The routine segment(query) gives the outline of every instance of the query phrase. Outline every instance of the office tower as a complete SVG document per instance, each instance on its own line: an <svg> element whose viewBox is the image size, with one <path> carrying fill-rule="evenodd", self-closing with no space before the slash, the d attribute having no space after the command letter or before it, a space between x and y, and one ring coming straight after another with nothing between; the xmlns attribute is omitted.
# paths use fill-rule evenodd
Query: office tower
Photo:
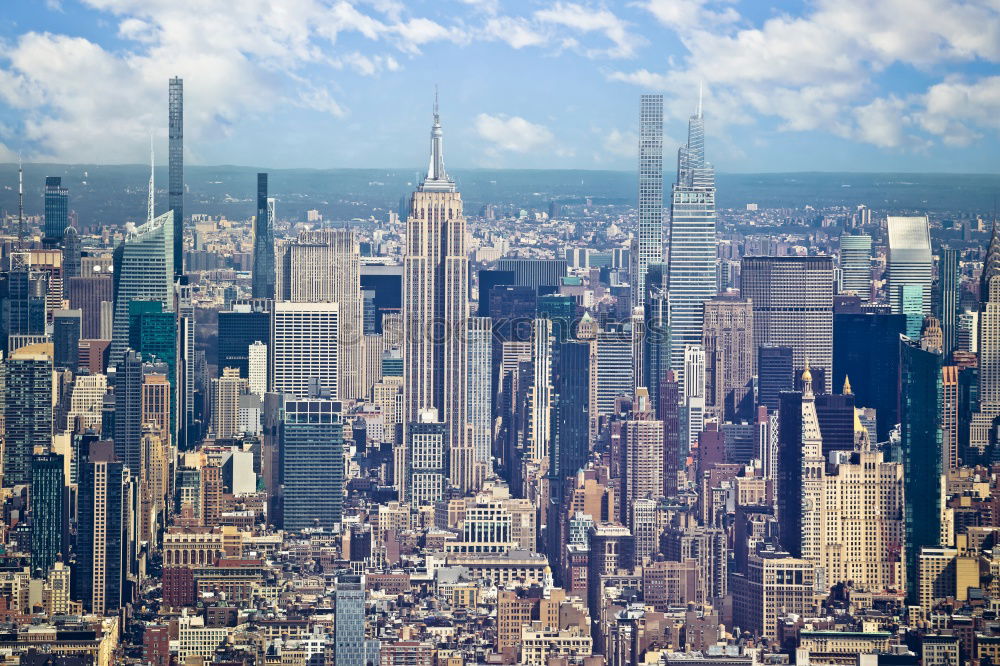
<svg viewBox="0 0 1000 666"><path fill-rule="evenodd" d="M10 269L7 275L7 295L2 301L2 318L3 334L2 343L4 352L8 354L20 346L23 339L46 335L46 314L47 276L41 271L32 270L29 252L14 252L10 258Z"/></svg>
<svg viewBox="0 0 1000 666"><path fill-rule="evenodd" d="M142 354L147 361L155 360L167 365L169 371L167 376L172 386L177 386L178 366L177 353L178 349L177 316L172 312L165 311L164 305L157 301L133 301L128 305L129 317L129 348Z"/></svg>
<svg viewBox="0 0 1000 666"><path fill-rule="evenodd" d="M633 395L635 386L631 329L626 325L616 324L598 332L595 343L596 369L593 378L596 389L596 414L598 418L609 417L614 413L616 399Z"/></svg>
<svg viewBox="0 0 1000 666"><path fill-rule="evenodd" d="M86 339L100 339L101 302L114 303L114 281L110 276L90 277L68 277L68 295L70 308L82 312L81 329L81 338Z"/></svg>
<svg viewBox="0 0 1000 666"><path fill-rule="evenodd" d="M682 443L682 438L680 418L680 389L672 370L668 370L661 384L658 416L664 425L664 446L663 450L664 460L664 495L671 498L677 494L678 486L678 473L682 465L682 457L687 455L686 442Z"/></svg>
<svg viewBox="0 0 1000 666"><path fill-rule="evenodd" d="M641 95L640 106L638 212L637 234L632 253L632 306L643 306L645 302L647 270L650 264L660 263L663 258L663 96L659 94Z"/></svg>
<svg viewBox="0 0 1000 666"><path fill-rule="evenodd" d="M928 217L900 217L888 216L887 221L888 239L887 276L886 287L893 314L904 313L904 287L908 285L919 288L914 296L920 299L922 315L931 314L931 292L933 280L933 272Z"/></svg>
<svg viewBox="0 0 1000 666"><path fill-rule="evenodd" d="M435 101L429 168L425 178L411 197L407 227L403 290L404 348L404 429L418 420L421 410L436 409L442 422L447 425L450 482L465 492L473 489L472 451L470 445L466 413L468 368L465 335L468 316L468 258L466 248L466 226L462 211L462 199L444 166L442 133L438 109Z"/></svg>
<svg viewBox="0 0 1000 666"><path fill-rule="evenodd" d="M689 119L687 144L678 150L677 180L673 187L667 264L669 268L668 284L671 339L671 367L679 371L678 380L684 386L683 365L685 347L702 343L703 303L716 296L716 242L715 179L713 167L705 160L704 145L704 124L700 99L697 113Z"/></svg>
<svg viewBox="0 0 1000 666"><path fill-rule="evenodd" d="M53 362L55 368L63 368L71 370L75 374L79 371L79 342L81 337L82 319L82 314L80 310L55 310L53 320L53 343L54 351Z"/></svg>
<svg viewBox="0 0 1000 666"><path fill-rule="evenodd" d="M877 438L879 442L887 441L890 432L899 421L898 379L899 373L899 336L905 331L905 316L890 314L883 312L869 313L836 312L833 318L833 386L842 386L848 378L858 407L873 407L876 411Z"/></svg>
<svg viewBox="0 0 1000 666"><path fill-rule="evenodd" d="M799 536L800 540L799 552L803 558L818 563L823 559L823 521L824 517L823 504L824 495L823 480L824 471L823 440L816 408L812 378L807 361L802 378L802 395L800 404L801 422L801 500L802 504ZM786 523L781 523L782 530L786 527ZM790 540L786 535L784 541Z"/></svg>
<svg viewBox="0 0 1000 666"><path fill-rule="evenodd" d="M706 409L719 420L734 421L750 419L753 397L752 384L756 371L756 356L753 335L753 306L748 300L720 297L705 302L702 344L704 348L706 363Z"/></svg>
<svg viewBox="0 0 1000 666"><path fill-rule="evenodd" d="M53 348L51 344L36 344L20 348L12 353L5 364L5 396L4 401L5 439L3 451L3 485L9 487L31 483L31 460L36 446L47 447L51 445L53 416L53 367L52 362Z"/></svg>
<svg viewBox="0 0 1000 666"><path fill-rule="evenodd" d="M120 363L129 345L129 333L130 323L129 304L134 301L156 301L163 304L163 311L173 312L174 301L173 296L173 213L169 211L126 233L125 238L114 252L114 319L109 364L115 366Z"/></svg>
<svg viewBox="0 0 1000 666"><path fill-rule="evenodd" d="M733 622L742 629L772 641L777 640L779 629L779 618L792 614L811 616L815 611L816 572L814 562L791 556L786 552L764 551L749 556L746 576L734 576L733 589Z"/></svg>
<svg viewBox="0 0 1000 666"><path fill-rule="evenodd" d="M514 272L516 285L530 287L537 292L544 287L560 287L562 278L567 275L567 264L565 259L540 259L502 258L497 263L497 270Z"/></svg>
<svg viewBox="0 0 1000 666"><path fill-rule="evenodd" d="M916 342L904 338L900 340L901 436L901 452L905 475L906 565L907 598L911 604L916 600L917 560L921 547L939 545L941 532L941 495L940 491L942 435L940 425L942 395L941 372L941 358L939 354L921 349Z"/></svg>
<svg viewBox="0 0 1000 666"><path fill-rule="evenodd" d="M68 514L67 510L68 490L64 475L64 457L53 452L33 456L31 463L32 467L30 496L31 518L31 570L33 575L40 571L43 577L58 561L68 561Z"/></svg>
<svg viewBox="0 0 1000 666"><path fill-rule="evenodd" d="M840 238L840 260L841 278L840 293L853 293L866 303L871 297L871 276L872 242L871 236L863 234L857 235L842 234Z"/></svg>
<svg viewBox="0 0 1000 666"><path fill-rule="evenodd" d="M959 367L950 365L941 367L942 400L941 405L941 421L942 441L941 456L943 473L947 474L958 469L961 462L960 440L959 431L968 421L964 423L960 420L959 398L960 394L959 383Z"/></svg>
<svg viewBox="0 0 1000 666"><path fill-rule="evenodd" d="M473 451L473 463L478 469L477 474L481 477L492 473L491 449L492 435L492 320L488 317L473 317L469 319L468 336L468 402L467 409L468 419L471 426L471 443Z"/></svg>
<svg viewBox="0 0 1000 666"><path fill-rule="evenodd" d="M332 529L342 521L344 482L344 451L341 403L322 399L288 399L284 401L280 429L281 459L283 486L283 528L292 531L313 527Z"/></svg>
<svg viewBox="0 0 1000 666"><path fill-rule="evenodd" d="M392 314L398 315L402 306L402 275L403 267L398 265L365 264L360 267L360 283L362 291L373 292L371 304L374 309L374 333L383 333L383 317Z"/></svg>
<svg viewBox="0 0 1000 666"><path fill-rule="evenodd" d="M572 475L585 465L590 452L592 397L590 389L594 370L592 358L593 352L592 343L580 341L567 341L556 344L553 355L553 385L552 392L554 429L551 443L550 478L559 482Z"/></svg>
<svg viewBox="0 0 1000 666"><path fill-rule="evenodd" d="M354 231L349 229L325 229L314 231L301 231L296 241L283 245L277 254L276 287L278 300L305 303L333 302L338 304L338 336L340 367L338 394L342 400L364 398L363 376L364 342L360 285L360 258L357 240Z"/></svg>
<svg viewBox="0 0 1000 666"><path fill-rule="evenodd" d="M43 241L46 247L55 247L61 244L65 230L68 225L68 190L61 185L61 177L50 177L45 178L44 203L44 210L45 216Z"/></svg>
<svg viewBox="0 0 1000 666"><path fill-rule="evenodd" d="M230 311L223 311L218 314L218 363L220 368L231 367L238 368L242 377L249 377L248 356L248 347L258 341L269 346L271 338L271 315L272 303L264 300L253 300L234 303Z"/></svg>
<svg viewBox="0 0 1000 666"><path fill-rule="evenodd" d="M973 414L970 429L970 445L981 454L992 444L997 442L995 421L1000 414L1000 230L994 223L992 235L983 264L980 280L980 300L978 318L979 411Z"/></svg>
<svg viewBox="0 0 1000 666"><path fill-rule="evenodd" d="M234 368L223 368L221 377L212 379L213 389L213 431L217 439L231 438L241 433L238 427L239 400L247 391L247 380L239 376L239 371Z"/></svg>
<svg viewBox="0 0 1000 666"><path fill-rule="evenodd" d="M900 300L900 314L904 315L906 323L905 336L915 340L920 338L924 317L924 288L918 284L906 284L899 288Z"/></svg>
<svg viewBox="0 0 1000 666"><path fill-rule="evenodd" d="M706 415L705 402L705 353L701 345L689 345L685 347L684 360L684 372L685 380L682 386L682 420L686 433L687 450L691 451L698 445L699 435L705 427Z"/></svg>
<svg viewBox="0 0 1000 666"><path fill-rule="evenodd" d="M81 256L82 252L79 234L75 227L70 226L65 229L63 240L63 274L66 279L81 276Z"/></svg>
<svg viewBox="0 0 1000 666"><path fill-rule="evenodd" d="M264 393L268 391L268 374L267 370L268 362L268 352L267 345L259 341L256 341L248 346L247 362L248 370L248 390L262 399Z"/></svg>
<svg viewBox="0 0 1000 666"><path fill-rule="evenodd" d="M550 453L552 390L551 382L554 338L552 320L537 317L532 323L531 358L531 382L528 395L529 403L528 444L527 450L532 459L539 461L549 458Z"/></svg>
<svg viewBox="0 0 1000 666"><path fill-rule="evenodd" d="M404 495L409 503L413 506L431 505L443 499L450 473L448 467L450 463L448 440L450 429L447 424L438 420L438 415L435 409L425 409L418 414L419 420L408 424L406 429L405 468L403 475Z"/></svg>
<svg viewBox="0 0 1000 666"><path fill-rule="evenodd" d="M640 388L634 398L633 411L629 419L624 422L621 434L622 497L621 506L622 522L626 524L636 533L636 527L631 520L634 516L633 509L635 502L641 498L657 499L663 496L663 474L664 470L663 451L663 422L655 419L646 389Z"/></svg>
<svg viewBox="0 0 1000 666"><path fill-rule="evenodd" d="M155 363L152 358L129 349L116 369L115 378L114 404L115 406L113 424L115 457L125 464L135 476L139 475L142 467L141 440L143 422L142 413L142 393L145 374L156 372L167 376L169 371L168 366L164 363Z"/></svg>
<svg viewBox="0 0 1000 666"><path fill-rule="evenodd" d="M825 377L825 392L831 391L833 294L834 288L833 258L821 256L783 256L779 257L743 257L741 271L742 296L751 300L753 306L754 326L754 343L758 345L775 345L791 347L793 351L793 365L796 369L804 367L807 360L813 369L821 369Z"/></svg>
<svg viewBox="0 0 1000 666"><path fill-rule="evenodd" d="M177 76L169 80L168 95L168 207L173 213L173 265L176 277L183 275L183 207L184 190L183 167L183 80Z"/></svg>
<svg viewBox="0 0 1000 666"><path fill-rule="evenodd" d="M338 395L338 374L339 366L338 331L339 307L337 303L303 303L279 302L274 304L271 339L271 387L274 392L301 398L326 396L336 399Z"/></svg>
<svg viewBox="0 0 1000 666"><path fill-rule="evenodd" d="M824 458L829 458L829 454L834 451L854 451L856 444L855 421L855 397L851 391L850 383L845 383L842 393L828 393L815 395L815 408L822 436L822 453Z"/></svg>
<svg viewBox="0 0 1000 666"><path fill-rule="evenodd" d="M757 349L758 391L758 404L766 406L769 411L775 411L779 409L779 397L781 392L794 390L794 383L795 375L793 365L793 351L790 346L760 345Z"/></svg>
<svg viewBox="0 0 1000 666"><path fill-rule="evenodd" d="M506 271L491 269L483 269L478 272L478 316L483 317L489 317L493 316L490 308L491 304L490 297L491 291L494 286L510 286L516 284L516 273L513 271Z"/></svg>
<svg viewBox="0 0 1000 666"><path fill-rule="evenodd" d="M73 570L73 599L82 603L85 610L102 615L113 613L124 603L127 571L129 563L127 539L130 510L129 491L130 481L129 470L115 458L112 442L101 441L92 443L81 461L77 517L77 532Z"/></svg>
<svg viewBox="0 0 1000 666"><path fill-rule="evenodd" d="M270 217L268 203L268 175L264 173L257 173L257 210L254 227L254 259L252 281L252 297L257 298L274 299L276 278L275 269L275 249L274 220Z"/></svg>
<svg viewBox="0 0 1000 666"><path fill-rule="evenodd" d="M801 391L784 391L779 395L778 418L777 466L775 470L774 491L776 515L779 525L779 542L782 547L794 556L802 555L803 491L803 428L804 424L802 407L803 395Z"/></svg>
<svg viewBox="0 0 1000 666"><path fill-rule="evenodd" d="M334 663L338 666L367 666L365 647L365 576L343 574L337 577L334 589L334 610L337 618L334 628Z"/></svg>
<svg viewBox="0 0 1000 666"><path fill-rule="evenodd" d="M941 299L941 306L940 317L944 341L943 352L947 358L957 347L958 333L958 322L961 294L960 251L953 248L943 248L941 252L941 258L939 266L939 275Z"/></svg>

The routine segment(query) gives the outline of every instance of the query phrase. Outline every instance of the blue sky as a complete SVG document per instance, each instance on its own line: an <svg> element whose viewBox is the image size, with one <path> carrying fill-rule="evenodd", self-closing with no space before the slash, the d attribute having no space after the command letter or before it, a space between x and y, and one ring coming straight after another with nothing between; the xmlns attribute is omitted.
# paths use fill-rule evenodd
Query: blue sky
<svg viewBox="0 0 1000 666"><path fill-rule="evenodd" d="M729 0L637 0L628 2L469 0L355 0L5 0L0 25L0 162L16 160L115 163L147 161L150 131L155 134L158 154L165 158L167 78L176 74L185 78L187 162L194 164L236 164L269 167L415 167L425 163L434 84L440 85L446 161L452 167L634 169L638 99L642 92L663 92L666 100L666 170L704 83L709 158L723 171L791 171L802 170L1000 172L1000 8L995 0L828 0L764 2Z"/></svg>

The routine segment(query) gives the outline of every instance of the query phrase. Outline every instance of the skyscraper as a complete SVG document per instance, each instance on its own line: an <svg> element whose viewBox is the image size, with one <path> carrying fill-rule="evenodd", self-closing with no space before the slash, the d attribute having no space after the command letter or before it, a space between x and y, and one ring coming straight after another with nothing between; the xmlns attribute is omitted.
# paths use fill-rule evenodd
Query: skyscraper
<svg viewBox="0 0 1000 666"><path fill-rule="evenodd" d="M492 320L488 317L474 317L469 320L468 341L469 348L468 355L468 402L467 411L471 429L471 444L473 451L473 464L478 468L477 475L482 476L492 473L491 456L492 432Z"/></svg>
<svg viewBox="0 0 1000 666"><path fill-rule="evenodd" d="M703 303L717 294L716 265L716 238L715 179L713 167L705 160L704 143L704 124L700 99L697 113L689 119L687 144L678 150L677 180L673 187L667 264L669 268L668 285L671 338L671 366L678 374L678 379L683 387L685 379L683 375L684 350L687 345L700 345L702 341Z"/></svg>
<svg viewBox="0 0 1000 666"><path fill-rule="evenodd" d="M367 666L365 647L365 576L341 575L337 577L334 592L334 608L337 620L334 629L334 663L338 666Z"/></svg>
<svg viewBox="0 0 1000 666"><path fill-rule="evenodd" d="M792 347L794 369L804 368L807 360L813 369L822 369L827 393L831 390L833 296L834 290L834 275L832 258L824 256L755 256L742 259L742 297L750 299L753 305L754 325L754 344L759 345L776 345Z"/></svg>
<svg viewBox="0 0 1000 666"><path fill-rule="evenodd" d="M418 415L418 421L407 424L405 453L405 468L402 480L403 495L412 506L431 505L442 500L449 476L450 457L448 453L448 441L449 431L448 424L439 421L437 411L432 408L422 410Z"/></svg>
<svg viewBox="0 0 1000 666"><path fill-rule="evenodd" d="M988 446L997 442L997 428L995 423L1000 413L1000 228L995 224L987 251L980 280L980 300L978 320L979 411L973 414L970 429L970 445L980 453L985 452Z"/></svg>
<svg viewBox="0 0 1000 666"><path fill-rule="evenodd" d="M45 216L43 241L46 247L54 247L59 245L62 241L65 230L68 225L68 190L61 185L61 177L50 177L45 178L44 205Z"/></svg>
<svg viewBox="0 0 1000 666"><path fill-rule="evenodd" d="M706 408L721 420L733 421L748 420L752 413L752 382L756 368L756 358L753 334L753 313L752 304L744 299L721 297L705 302L703 340L706 363Z"/></svg>
<svg viewBox="0 0 1000 666"><path fill-rule="evenodd" d="M183 275L183 201L184 193L183 170L183 80L177 76L169 80L168 96L168 207L173 213L173 266L176 276Z"/></svg>
<svg viewBox="0 0 1000 666"><path fill-rule="evenodd" d="M338 334L339 304L330 302L316 303L279 302L274 304L271 339L271 385L274 392L300 398L319 397L338 398L339 351L337 338Z"/></svg>
<svg viewBox="0 0 1000 666"><path fill-rule="evenodd" d="M64 475L64 459L62 455L50 453L33 456L30 497L31 503L31 568L33 573L40 570L44 576L58 560L68 561L68 514L67 510L68 490Z"/></svg>
<svg viewBox="0 0 1000 666"><path fill-rule="evenodd" d="M287 530L299 530L316 526L330 530L342 521L344 478L344 451L341 403L322 399L295 399L285 401L280 426L282 475L284 491L283 527Z"/></svg>
<svg viewBox="0 0 1000 666"><path fill-rule="evenodd" d="M360 254L354 231L350 229L324 229L313 231L301 231L296 241L284 245L277 254L276 296L279 300L305 303L334 302L338 304L338 339L340 363L338 395L341 400L364 398L363 381L364 339L362 321L362 302L360 292Z"/></svg>
<svg viewBox="0 0 1000 666"><path fill-rule="evenodd" d="M156 301L162 304L163 311L173 312L174 307L173 288L174 269L173 256L173 235L174 227L172 210L167 212L134 229L128 230L123 241L114 252L114 315L109 364L113 366L120 363L129 344L130 316L129 304L133 301Z"/></svg>
<svg viewBox="0 0 1000 666"><path fill-rule="evenodd" d="M632 307L644 305L646 293L645 284L649 265L662 262L663 255L663 96L659 94L641 95L640 105L639 170L638 199L638 221L636 239L631 256L633 264L632 277Z"/></svg>
<svg viewBox="0 0 1000 666"><path fill-rule="evenodd" d="M872 237L864 234L858 235L843 234L840 239L841 292L852 292L865 302L869 301L871 296L871 275Z"/></svg>
<svg viewBox="0 0 1000 666"><path fill-rule="evenodd" d="M939 274L941 298L941 308L940 317L944 340L943 352L947 357L957 348L958 319L959 315L961 288L960 259L959 250L952 248L942 248L939 269Z"/></svg>
<svg viewBox="0 0 1000 666"><path fill-rule="evenodd" d="M271 217L268 201L268 173L257 173L257 210L254 227L254 259L252 281L252 297L274 299L276 279L275 268L275 250L274 221Z"/></svg>
<svg viewBox="0 0 1000 666"><path fill-rule="evenodd" d="M53 390L53 367L52 362L53 348L52 344L34 344L14 350L5 364L5 390L4 411L6 436L3 451L3 484L7 487L31 483L32 457L35 446L47 447L51 444L53 416L52 402Z"/></svg>
<svg viewBox="0 0 1000 666"><path fill-rule="evenodd" d="M81 335L82 312L78 310L55 310L53 317L53 338L54 354L53 359L54 367L68 369L77 374L79 367L79 342Z"/></svg>
<svg viewBox="0 0 1000 666"><path fill-rule="evenodd" d="M466 226L462 211L462 200L453 180L446 174L443 158L443 140L438 108L435 100L429 167L425 178L411 197L407 227L403 285L404 371L404 428L417 421L421 409L436 409L448 429L450 483L464 491L473 490L473 458L466 414L468 370L465 332L468 316L468 258L466 250Z"/></svg>
<svg viewBox="0 0 1000 666"><path fill-rule="evenodd" d="M66 279L80 276L81 272L81 243L78 231L72 226L68 226L65 230L63 237L63 274Z"/></svg>
<svg viewBox="0 0 1000 666"><path fill-rule="evenodd" d="M897 217L889 216L887 220L888 239L887 284L888 298L894 314L904 313L904 287L908 285L919 286L922 298L922 314L927 315L931 314L931 292L933 280L933 274L929 226L927 217Z"/></svg>

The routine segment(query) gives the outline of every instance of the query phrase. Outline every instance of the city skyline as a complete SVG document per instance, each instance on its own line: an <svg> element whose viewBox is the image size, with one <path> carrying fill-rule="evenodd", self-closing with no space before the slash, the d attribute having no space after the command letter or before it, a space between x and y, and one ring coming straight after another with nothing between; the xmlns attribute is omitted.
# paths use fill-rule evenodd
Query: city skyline
<svg viewBox="0 0 1000 666"><path fill-rule="evenodd" d="M162 80L175 75L185 79L190 112L186 115L187 164L241 163L265 167L393 166L420 163L420 153L405 139L420 127L419 114L410 112L436 82L441 85L456 146L451 161L454 167L634 168L638 123L629 100L638 92L665 92L666 146L677 146L702 81L715 133L708 147L720 171L994 171L997 65L1000 55L989 36L1000 32L1000 14L985 2L965 2L942 23L933 19L942 8L929 1L898 11L868 3L789 5L773 12L749 3L649 1L610 8L562 1L543 7L457 2L413 10L395 3L367 6L306 0L294 16L253 8L207 8L198 19L159 5L66 0L36 12L15 8L0 24L0 37L9 45L0 61L0 162L18 158L109 163L141 162L151 127L164 144L168 134L153 109L164 95ZM213 39L199 40L202 29L218 29ZM205 70L194 64L207 59L218 66ZM488 86L477 64L492 70ZM384 104L383 89L393 89L392 103ZM868 44L860 36L878 24ZM515 73L528 69L535 75L527 80ZM271 89L267 101L253 91Z"/></svg>

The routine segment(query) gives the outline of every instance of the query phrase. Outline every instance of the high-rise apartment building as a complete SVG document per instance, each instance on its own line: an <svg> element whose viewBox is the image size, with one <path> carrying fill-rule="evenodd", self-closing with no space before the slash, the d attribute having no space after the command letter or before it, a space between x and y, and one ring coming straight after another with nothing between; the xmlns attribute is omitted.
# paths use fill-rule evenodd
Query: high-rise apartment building
<svg viewBox="0 0 1000 666"><path fill-rule="evenodd" d="M752 382L756 372L756 357L753 334L753 306L747 299L725 298L716 298L705 303L702 345L704 349L706 361L706 409L721 420L736 421L749 419L753 411L752 399L753 395Z"/></svg>
<svg viewBox="0 0 1000 666"><path fill-rule="evenodd" d="M411 197L407 226L403 289L404 371L404 429L418 421L421 410L436 409L448 429L450 483L464 491L472 490L474 485L473 454L467 416L468 349L465 332L468 322L468 258L466 248L466 227L461 196L444 168L442 131L437 105L435 101L429 168L426 176Z"/></svg>
<svg viewBox="0 0 1000 666"><path fill-rule="evenodd" d="M622 439L621 445L622 493L622 522L628 525L637 535L636 526L632 523L636 513L633 510L635 502L642 498L657 499L663 497L663 422L655 419L646 389L641 387L634 398L633 412L630 418L624 422L621 433Z"/></svg>
<svg viewBox="0 0 1000 666"><path fill-rule="evenodd" d="M827 393L831 390L833 302L834 286L833 258L822 256L743 257L741 273L742 296L751 300L754 319L754 344L786 346L793 350L793 364L796 369L803 368L807 362L814 368L822 368Z"/></svg>
<svg viewBox="0 0 1000 666"><path fill-rule="evenodd" d="M492 413L491 408L493 396L492 375L492 320L488 317L473 317L469 319L468 334L468 392L467 413L471 429L471 443L476 477L480 479L492 471Z"/></svg>
<svg viewBox="0 0 1000 666"><path fill-rule="evenodd" d="M79 233L74 226L68 226L64 232L63 239L63 274L66 279L81 276L81 265L82 251Z"/></svg>
<svg viewBox="0 0 1000 666"><path fill-rule="evenodd" d="M671 366L678 374L678 380L684 386L683 365L685 346L702 344L703 303L715 297L717 292L716 265L716 219L715 196L716 192L714 169L705 159L704 142L704 123L700 99L697 113L689 119L687 144L678 150L677 180L672 191L670 227L668 253L668 291L671 338Z"/></svg>
<svg viewBox="0 0 1000 666"><path fill-rule="evenodd" d="M637 231L631 255L632 263L632 307L643 306L645 302L648 265L660 263L663 257L663 96L659 94L644 94L640 99L639 173L638 194L638 218Z"/></svg>
<svg viewBox="0 0 1000 666"><path fill-rule="evenodd" d="M252 297L257 298L274 299L276 278L275 267L275 249L274 220L271 215L271 208L268 202L268 173L257 173L257 210L254 226L254 247L253 251L254 259L252 281Z"/></svg>
<svg viewBox="0 0 1000 666"><path fill-rule="evenodd" d="M183 80L177 76L169 80L168 93L168 207L173 213L173 265L176 277L183 274L183 206L184 190L183 167Z"/></svg>
<svg viewBox="0 0 1000 666"><path fill-rule="evenodd" d="M926 216L914 217L901 217L889 216L887 220L888 240L887 274L886 287L892 312L896 314L904 313L904 288L911 285L919 288L920 312L924 315L931 314L931 296L933 280L933 263L931 252L929 224Z"/></svg>
<svg viewBox="0 0 1000 666"><path fill-rule="evenodd" d="M945 356L949 355L957 348L958 332L958 319L960 312L961 291L960 250L953 248L942 248L939 269L940 295L940 318L943 335L943 352Z"/></svg>
<svg viewBox="0 0 1000 666"><path fill-rule="evenodd" d="M980 301L978 315L978 357L979 379L978 393L979 411L973 414L970 427L970 446L981 454L992 443L991 431L995 420L1000 414L1000 228L994 224L992 235L983 264L980 280Z"/></svg>
<svg viewBox="0 0 1000 666"><path fill-rule="evenodd" d="M285 530L300 530L312 527L332 529L341 522L344 498L344 442L341 403L323 399L289 399L284 402L280 428L281 457L283 488L283 525Z"/></svg>
<svg viewBox="0 0 1000 666"><path fill-rule="evenodd" d="M337 620L334 627L334 663L338 666L367 666L365 634L365 576L345 575L337 576L334 591L334 608Z"/></svg>
<svg viewBox="0 0 1000 666"><path fill-rule="evenodd" d="M271 386L273 391L291 397L304 398L325 396L336 399L338 395L339 351L338 343L339 321L339 304L330 302L310 303L279 302L274 304L271 338Z"/></svg>
<svg viewBox="0 0 1000 666"><path fill-rule="evenodd" d="M129 345L130 317L130 304L134 301L156 301L161 303L163 312L174 312L173 213L169 211L127 232L123 241L114 252L114 316L109 365L114 366L120 363Z"/></svg>
<svg viewBox="0 0 1000 666"><path fill-rule="evenodd" d="M223 368L221 377L212 380L213 388L213 409L212 428L216 438L231 438L239 433L239 398L247 392L247 380L239 376L239 371L234 368Z"/></svg>
<svg viewBox="0 0 1000 666"><path fill-rule="evenodd" d="M872 242L871 236L864 234L853 235L845 234L840 237L840 259L841 279L840 292L845 293L849 292L857 295L862 301L867 302L871 297L871 276Z"/></svg>

